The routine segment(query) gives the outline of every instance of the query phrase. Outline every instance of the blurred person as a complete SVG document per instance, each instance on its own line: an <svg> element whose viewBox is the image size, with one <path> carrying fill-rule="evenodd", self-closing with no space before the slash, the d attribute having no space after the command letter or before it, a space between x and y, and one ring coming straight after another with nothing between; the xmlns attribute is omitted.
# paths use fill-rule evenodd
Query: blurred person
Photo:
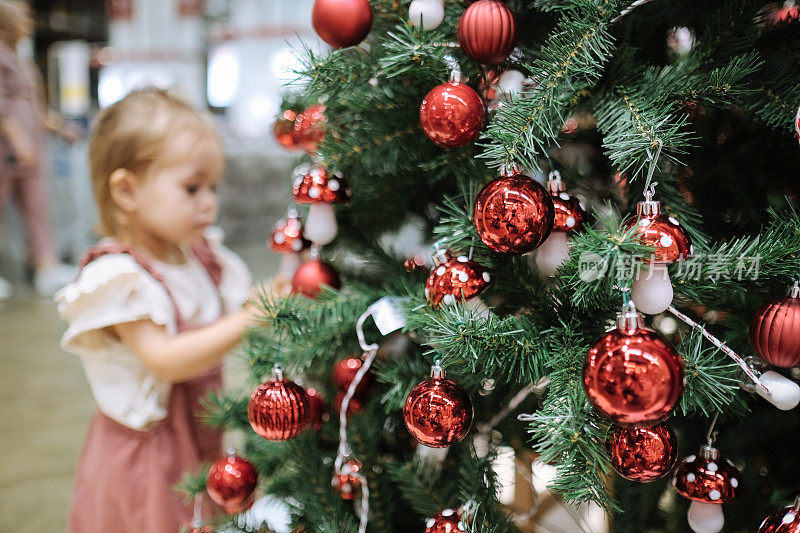
<svg viewBox="0 0 800 533"><path fill-rule="evenodd" d="M247 299L254 293L248 266L208 231L218 215L217 187L223 174L224 160L221 144L210 117L166 90L146 89L134 92L100 113L94 122L89 141L90 172L102 230L107 237L87 253L78 279L56 294L60 316L69 322L61 347L80 356L99 410L92 420L78 466L69 519L69 531L76 533L124 532L173 533L190 524L193 510L173 488L183 474L223 455L221 433L202 424L199 399L207 392L221 387L221 360L241 339L254 318Z"/></svg>
<svg viewBox="0 0 800 533"><path fill-rule="evenodd" d="M32 33L33 21L27 3L17 0L0 0L0 209L12 195L22 215L29 255L34 269L34 284L37 292L44 296L52 296L57 290L76 277L76 268L60 262L53 243L48 211L48 194L44 175L44 127L47 123L40 96L39 84L33 70L26 67L15 52L17 43ZM10 298L12 287L8 281L0 277L0 300ZM57 129L67 140L74 140L75 131L66 127Z"/></svg>

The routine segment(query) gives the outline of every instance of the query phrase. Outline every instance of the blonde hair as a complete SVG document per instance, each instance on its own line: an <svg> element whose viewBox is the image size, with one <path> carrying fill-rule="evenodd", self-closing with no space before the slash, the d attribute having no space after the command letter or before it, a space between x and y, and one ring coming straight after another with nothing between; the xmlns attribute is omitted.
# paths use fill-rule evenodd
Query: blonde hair
<svg viewBox="0 0 800 533"><path fill-rule="evenodd" d="M220 144L219 138L210 115L197 110L187 101L170 91L154 88L147 88L133 92L101 112L93 123L89 141L90 171L95 201L98 208L101 234L115 236L128 223L125 215L118 207L111 196L109 180L112 173L119 169L129 170L141 180L155 162L166 157L165 149L167 142L178 134L188 131L198 136L208 135Z"/></svg>
<svg viewBox="0 0 800 533"><path fill-rule="evenodd" d="M0 0L0 41L12 49L15 47L20 25L30 16L29 8L26 2L19 0Z"/></svg>

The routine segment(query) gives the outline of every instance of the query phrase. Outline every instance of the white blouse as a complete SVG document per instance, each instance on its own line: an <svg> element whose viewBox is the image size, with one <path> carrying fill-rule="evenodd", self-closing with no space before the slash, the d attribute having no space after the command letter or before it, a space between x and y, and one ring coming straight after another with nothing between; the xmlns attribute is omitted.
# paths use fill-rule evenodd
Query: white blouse
<svg viewBox="0 0 800 533"><path fill-rule="evenodd" d="M165 418L171 385L156 378L127 347L105 329L113 325L146 319L165 327L168 335L173 336L177 333L173 305L162 285L153 278L128 254L107 254L86 265L76 281L63 288L55 296L60 316L70 324L61 341L62 349L80 356L98 408L109 417L130 428L141 430ZM153 261L154 269L159 272L174 298L185 323L194 326L208 325L220 317L220 304L224 303L226 312L239 309L248 298L253 276L241 258L217 242L210 242L222 269L222 279L218 292L201 263L187 250L187 263L177 265Z"/></svg>

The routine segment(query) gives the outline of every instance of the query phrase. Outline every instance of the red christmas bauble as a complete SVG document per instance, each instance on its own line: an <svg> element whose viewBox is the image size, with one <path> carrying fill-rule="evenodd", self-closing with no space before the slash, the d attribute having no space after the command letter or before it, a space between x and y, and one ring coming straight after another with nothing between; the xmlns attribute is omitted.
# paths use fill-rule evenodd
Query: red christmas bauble
<svg viewBox="0 0 800 533"><path fill-rule="evenodd" d="M800 533L800 511L796 506L790 505L779 510L767 516L760 526L757 533Z"/></svg>
<svg viewBox="0 0 800 533"><path fill-rule="evenodd" d="M310 154L316 152L318 146L324 138L325 134L325 125L327 121L325 113L325 105L317 104L308 108L296 116L294 125L293 136L294 142Z"/></svg>
<svg viewBox="0 0 800 533"><path fill-rule="evenodd" d="M319 430L322 426L329 418L327 411L327 405L320 392L313 388L309 388L306 390L309 401L309 418L311 427L315 430Z"/></svg>
<svg viewBox="0 0 800 533"><path fill-rule="evenodd" d="M627 220L627 227L634 228L634 232L643 245L655 248L651 260L660 263L671 263L685 259L692 254L693 249L690 237L676 219L661 212L659 202L650 200L639 203L637 217Z"/></svg>
<svg viewBox="0 0 800 533"><path fill-rule="evenodd" d="M317 260L312 260L301 265L297 270L292 279L292 293L296 294L300 293L306 297L313 298L321 291L321 286L325 285L338 290L341 286L341 282L337 272L329 263Z"/></svg>
<svg viewBox="0 0 800 533"><path fill-rule="evenodd" d="M251 396L248 407L248 418L253 429L260 436L271 441L284 441L289 440L299 435L309 423L310 411L308 395L302 387L280 375L260 385Z"/></svg>
<svg viewBox="0 0 800 533"><path fill-rule="evenodd" d="M292 150L296 149L298 147L294 133L296 114L293 110L286 110L276 118L273 128L273 133L277 141L285 148Z"/></svg>
<svg viewBox="0 0 800 533"><path fill-rule="evenodd" d="M312 11L312 26L316 33L330 46L337 49L357 45L367 36L371 28L372 20L372 10L368 0L315 0Z"/></svg>
<svg viewBox="0 0 800 533"><path fill-rule="evenodd" d="M481 240L490 248L497 252L519 254L530 252L542 244L552 231L554 220L554 209L553 202L543 186L524 175L517 174L511 176L501 177L493 180L485 186L477 197L474 208L473 221Z"/></svg>
<svg viewBox="0 0 800 533"><path fill-rule="evenodd" d="M334 364L332 372L332 381L339 390L343 392L347 391L351 383L364 363L360 357L351 357L346 359L338 361ZM355 394L362 394L373 382L373 374L368 370L363 376L356 388Z"/></svg>
<svg viewBox="0 0 800 533"><path fill-rule="evenodd" d="M351 195L351 190L347 182L340 172L333 172L322 166L314 166L296 176L293 186L293 198L296 203L320 203L337 204L349 202Z"/></svg>
<svg viewBox="0 0 800 533"><path fill-rule="evenodd" d="M515 47L517 40L517 28L514 14L503 2L496 0L479 0L467 8L460 18L457 33L457 38L462 50L467 56L480 63L487 64L495 64L504 61Z"/></svg>
<svg viewBox="0 0 800 533"><path fill-rule="evenodd" d="M740 490L741 475L737 468L728 460L722 457L717 449L710 446L702 446L699 456L692 455L684 459L676 470L673 482L676 492L689 499L706 503L725 503L736 498Z"/></svg>
<svg viewBox="0 0 800 533"><path fill-rule="evenodd" d="M614 469L620 476L633 481L646 482L655 480L667 474L675 464L677 457L677 441L674 431L665 422L651 427L616 427L607 444Z"/></svg>
<svg viewBox="0 0 800 533"><path fill-rule="evenodd" d="M425 294L430 305L434 308L438 308L442 302L449 305L472 298L478 295L488 286L490 279L488 272L478 263L469 259L465 256L458 256L436 266L432 269L426 283Z"/></svg>
<svg viewBox="0 0 800 533"><path fill-rule="evenodd" d="M473 407L469 396L463 388L456 383L448 379L442 373L416 385L411 391L406 399L403 410L405 424L412 436L425 446L437 448L449 446L463 439L469 431L473 417Z"/></svg>
<svg viewBox="0 0 800 533"><path fill-rule="evenodd" d="M278 253L298 253L310 247L310 242L303 237L303 224L297 216L287 216L276 223L271 232L269 242L271 249Z"/></svg>
<svg viewBox="0 0 800 533"><path fill-rule="evenodd" d="M360 462L356 460L350 460L342 466L340 474L334 474L332 481L332 486L342 499L347 500L353 500L360 494L361 484L361 480L358 473L362 466Z"/></svg>
<svg viewBox="0 0 800 533"><path fill-rule="evenodd" d="M553 231L574 232L580 231L587 219L587 213L577 198L567 193L561 181L552 181L548 183L550 195L554 205L554 220Z"/></svg>
<svg viewBox="0 0 800 533"><path fill-rule="evenodd" d="M785 368L790 368L800 366L800 298L789 296L782 299L767 303L757 310L750 324L749 337L754 349L759 356L774 366Z"/></svg>
<svg viewBox="0 0 800 533"><path fill-rule="evenodd" d="M651 425L666 419L683 392L684 366L681 357L665 338L656 332L644 326L641 315L635 313L618 315L618 327L603 335L588 352L583 369L583 382L589 401L601 414L619 425Z"/></svg>
<svg viewBox="0 0 800 533"><path fill-rule="evenodd" d="M234 515L250 507L254 502L253 494L256 487L258 474L252 463L238 455L231 453L226 457L218 459L210 467L206 480L207 491L210 498L227 512Z"/></svg>
<svg viewBox="0 0 800 533"><path fill-rule="evenodd" d="M420 122L427 136L436 144L444 148L457 148L465 146L473 141L478 135L484 123L485 111L483 102L478 94L471 88L464 84L456 82L450 82L434 87L425 97L420 108Z"/></svg>
<svg viewBox="0 0 800 533"><path fill-rule="evenodd" d="M452 509L445 509L433 517L427 519L425 533L458 533L466 530L466 525L462 522L459 511Z"/></svg>

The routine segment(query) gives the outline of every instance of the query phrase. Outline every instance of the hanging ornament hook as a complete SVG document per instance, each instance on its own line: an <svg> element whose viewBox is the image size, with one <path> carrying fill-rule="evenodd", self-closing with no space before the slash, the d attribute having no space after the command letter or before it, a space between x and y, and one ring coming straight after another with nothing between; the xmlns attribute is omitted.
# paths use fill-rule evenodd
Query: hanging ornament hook
<svg viewBox="0 0 800 533"><path fill-rule="evenodd" d="M656 150L654 155L648 147L646 150L650 163L650 164L646 181L644 187L646 198L647 192L651 186L651 181L655 171L663 146L663 141L658 137L654 142L656 145ZM652 184L653 189L652 194L654 194L654 188L656 183ZM652 199L651 195L650 201Z"/></svg>
<svg viewBox="0 0 800 533"><path fill-rule="evenodd" d="M444 60L447 66L450 70L450 74L449 81L453 83L460 83L462 79L462 74L460 66L457 60L452 56L448 54L444 56Z"/></svg>

